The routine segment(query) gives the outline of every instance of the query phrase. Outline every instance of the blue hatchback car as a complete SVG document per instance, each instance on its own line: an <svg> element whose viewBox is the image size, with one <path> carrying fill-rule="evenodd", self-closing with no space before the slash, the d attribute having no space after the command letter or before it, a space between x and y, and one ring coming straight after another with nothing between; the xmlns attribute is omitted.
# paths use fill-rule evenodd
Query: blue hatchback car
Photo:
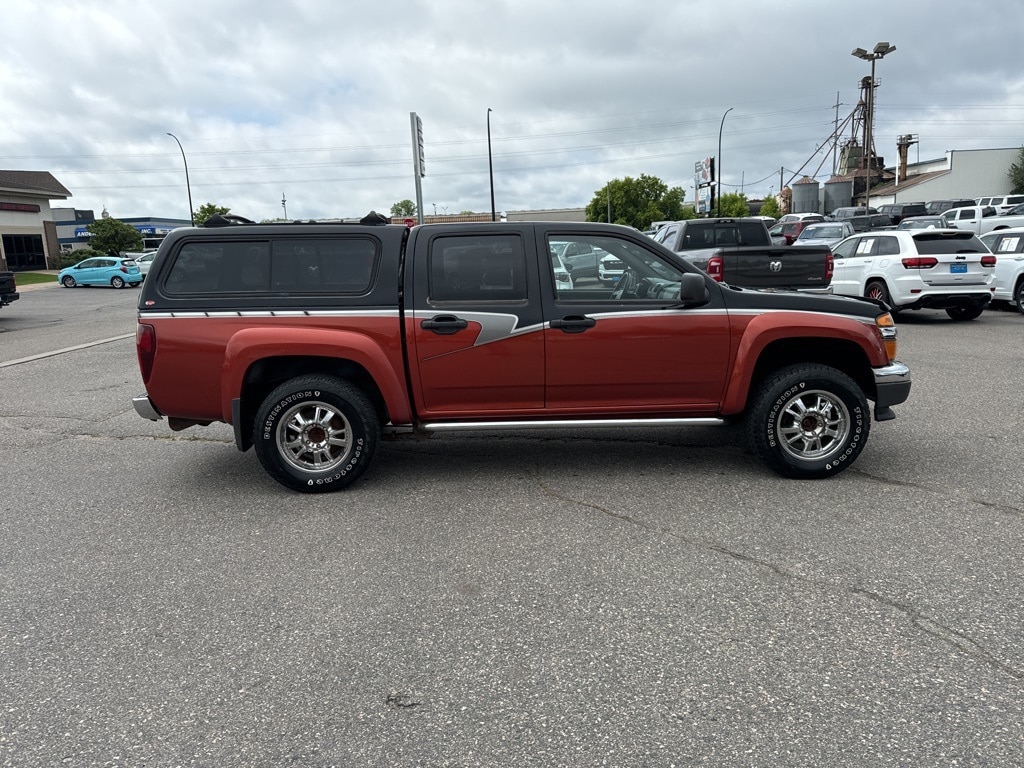
<svg viewBox="0 0 1024 768"><path fill-rule="evenodd" d="M126 284L136 288L144 279L139 267L133 259L104 256L90 258L62 270L58 274L58 280L65 288L72 288L81 285L108 285L122 289Z"/></svg>

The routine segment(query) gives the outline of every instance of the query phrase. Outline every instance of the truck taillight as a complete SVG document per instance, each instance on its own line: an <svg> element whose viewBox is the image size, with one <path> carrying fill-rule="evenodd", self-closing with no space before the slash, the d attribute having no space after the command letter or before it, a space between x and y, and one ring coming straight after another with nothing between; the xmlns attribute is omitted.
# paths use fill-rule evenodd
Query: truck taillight
<svg viewBox="0 0 1024 768"><path fill-rule="evenodd" d="M830 283L833 277L834 271L834 257L830 249L826 257L826 283Z"/></svg>
<svg viewBox="0 0 1024 768"><path fill-rule="evenodd" d="M707 266L706 271L715 281L722 282L723 278L723 266L724 268L723 257L720 255L712 255L709 259Z"/></svg>
<svg viewBox="0 0 1024 768"><path fill-rule="evenodd" d="M981 266L986 267L995 267L997 262L997 257L994 255L983 255L981 259Z"/></svg>
<svg viewBox="0 0 1024 768"><path fill-rule="evenodd" d="M139 363L141 375L144 383L148 383L152 370L156 348L156 339L155 328L150 325L139 323L137 327L136 339L137 355Z"/></svg>
<svg viewBox="0 0 1024 768"><path fill-rule="evenodd" d="M886 312L875 317L876 325L879 330L889 361L895 361L897 352L897 330L893 319L891 313Z"/></svg>
<svg viewBox="0 0 1024 768"><path fill-rule="evenodd" d="M934 257L908 257L902 259L902 265L908 269L929 269L935 267L939 261Z"/></svg>

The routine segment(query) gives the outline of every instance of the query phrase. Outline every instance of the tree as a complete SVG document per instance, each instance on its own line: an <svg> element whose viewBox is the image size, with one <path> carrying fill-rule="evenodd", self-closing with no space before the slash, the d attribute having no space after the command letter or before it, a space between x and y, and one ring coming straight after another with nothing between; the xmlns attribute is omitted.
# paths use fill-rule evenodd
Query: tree
<svg viewBox="0 0 1024 768"><path fill-rule="evenodd" d="M721 217L741 217L750 215L750 209L745 194L732 192L721 195L715 202L715 215Z"/></svg>
<svg viewBox="0 0 1024 768"><path fill-rule="evenodd" d="M417 207L414 202L408 199L404 199L392 205L391 210L391 217L411 217L416 215L417 211Z"/></svg>
<svg viewBox="0 0 1024 768"><path fill-rule="evenodd" d="M1011 182L1011 194L1024 194L1024 147L1022 147L1019 154L1017 162L1013 164L1010 168L1008 175Z"/></svg>
<svg viewBox="0 0 1024 768"><path fill-rule="evenodd" d="M609 222L609 208L611 222L634 227L641 230L647 230L654 221L665 221L685 218L682 202L686 192L680 187L670 188L659 178L642 174L637 180L630 177L612 180L597 192L585 209L587 221Z"/></svg>
<svg viewBox="0 0 1024 768"><path fill-rule="evenodd" d="M225 215L230 212L230 208L213 204L208 202L200 206L200 208L193 213L193 218L195 226L201 226L210 218L216 215Z"/></svg>
<svg viewBox="0 0 1024 768"><path fill-rule="evenodd" d="M89 247L99 252L120 255L123 251L141 251L144 245L141 233L130 225L114 218L107 218L94 221L87 225L86 229L91 235L89 243Z"/></svg>
<svg viewBox="0 0 1024 768"><path fill-rule="evenodd" d="M760 211L760 215L767 216L778 219L782 215L780 206L775 196L770 194L763 202Z"/></svg>

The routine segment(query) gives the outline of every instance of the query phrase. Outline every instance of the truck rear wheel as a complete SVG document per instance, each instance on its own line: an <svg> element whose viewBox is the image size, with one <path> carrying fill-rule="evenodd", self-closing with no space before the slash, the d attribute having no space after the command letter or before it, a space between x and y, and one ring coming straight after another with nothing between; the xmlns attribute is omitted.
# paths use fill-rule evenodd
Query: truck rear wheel
<svg viewBox="0 0 1024 768"><path fill-rule="evenodd" d="M865 395L850 377L838 370L818 363L785 367L763 382L748 415L748 443L769 467L784 476L801 479L816 479L834 475L853 464L866 443L870 427L870 413Z"/></svg>
<svg viewBox="0 0 1024 768"><path fill-rule="evenodd" d="M361 390L336 377L311 375L295 378L281 385L268 395L258 409L253 428L255 452L265 470L277 481L291 489L311 493L321 493L340 489L352 484L367 468L374 455L380 436L380 420L373 406Z"/></svg>

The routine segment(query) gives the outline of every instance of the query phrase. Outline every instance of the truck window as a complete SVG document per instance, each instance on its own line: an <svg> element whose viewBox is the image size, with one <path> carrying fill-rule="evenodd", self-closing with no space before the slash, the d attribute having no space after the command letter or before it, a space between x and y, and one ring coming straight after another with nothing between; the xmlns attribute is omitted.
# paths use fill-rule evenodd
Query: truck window
<svg viewBox="0 0 1024 768"><path fill-rule="evenodd" d="M319 294L328 293L363 294L369 289L377 267L378 251L375 241L365 237L347 238L319 238L191 243L186 243L175 257L167 278L166 289L170 294L234 293L273 292L277 294Z"/></svg>
<svg viewBox="0 0 1024 768"><path fill-rule="evenodd" d="M370 288L377 263L377 249L374 241L363 237L348 238L300 239L274 240L271 267L271 288L276 292L283 291L291 293L334 293L363 294Z"/></svg>
<svg viewBox="0 0 1024 768"><path fill-rule="evenodd" d="M552 247L551 272L550 280L556 285L558 302L587 301L640 301L662 302L679 298L681 273L676 267L663 261L654 253L632 242L608 236L586 236L574 240L599 255L600 262L599 279L574 278L568 287L563 276L560 280L559 272L566 267L560 264ZM569 240L569 236L559 235L556 242Z"/></svg>
<svg viewBox="0 0 1024 768"><path fill-rule="evenodd" d="M450 302L471 303L502 301L507 302L523 302L527 297L525 255L519 236L470 236L440 237L432 240L428 261L428 301L433 304Z"/></svg>

